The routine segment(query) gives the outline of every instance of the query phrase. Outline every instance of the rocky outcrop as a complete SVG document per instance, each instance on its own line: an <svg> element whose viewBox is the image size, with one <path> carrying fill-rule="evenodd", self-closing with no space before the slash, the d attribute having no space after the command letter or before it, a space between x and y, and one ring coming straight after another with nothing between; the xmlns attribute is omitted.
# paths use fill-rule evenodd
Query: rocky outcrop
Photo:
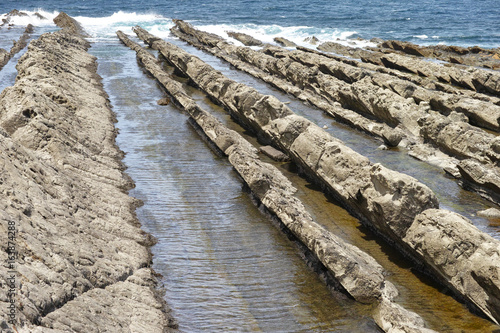
<svg viewBox="0 0 500 333"><path fill-rule="evenodd" d="M467 159L460 162L457 166L462 177L463 186L477 192L486 198L493 202L500 203L500 169L498 166L490 164L484 164L472 159Z"/></svg>
<svg viewBox="0 0 500 333"><path fill-rule="evenodd" d="M24 12L15 9L6 14L6 18L2 19L2 24L1 22L0 27L10 24L11 20L11 17L20 16L28 16L28 14Z"/></svg>
<svg viewBox="0 0 500 333"><path fill-rule="evenodd" d="M392 40L388 41L382 41L378 46L382 49L380 50L388 49L400 51L406 54L438 59L452 63L480 67L484 67L494 69L500 69L500 53L498 49L486 49L475 46L466 48L457 46L449 45L420 46L412 43Z"/></svg>
<svg viewBox="0 0 500 333"><path fill-rule="evenodd" d="M276 58L248 48L233 46L212 36L188 26L182 21L177 21L177 25L184 31L189 31L190 36L195 36L197 42L187 37L178 31L174 30L174 34L197 45L202 41L217 46L206 50L226 60L238 69L243 70L275 86L284 91L321 109L339 121L347 124L357 129L380 138L390 147L397 146L403 137L402 132L382 123L371 120L358 113L343 107L338 101L343 101L335 91L336 88L340 89L346 86L342 81L334 82L329 82L329 78L315 68L296 63L288 58Z"/></svg>
<svg viewBox="0 0 500 333"><path fill-rule="evenodd" d="M369 57L373 53L361 48L357 48L343 45L335 42L326 42L319 45L317 49L321 51L333 53L346 56L351 58L360 59L364 57Z"/></svg>
<svg viewBox="0 0 500 333"><path fill-rule="evenodd" d="M500 295L499 291L500 283L498 277L500 249L500 242L479 230L468 220L462 216L445 210L435 210L431 209L419 215L407 232L404 239L424 261L430 263L435 273L440 275L442 280L447 280L453 289L473 304L494 321L498 323L500 304Z"/></svg>
<svg viewBox="0 0 500 333"><path fill-rule="evenodd" d="M466 285L462 287L450 276L442 274L443 266L440 258L461 256L456 246L440 247L441 254L433 258L422 256L416 243L413 230L426 224L422 216L441 216L448 213L438 209L438 200L430 189L410 176L388 169L379 164L373 164L366 158L356 153L316 125L305 119L296 115L285 105L272 96L265 96L251 88L228 79L205 63L174 45L158 39L140 28L134 28L137 35L155 49L158 49L168 62L216 101L223 105L230 113L246 127L257 133L261 139L271 143L290 156L294 162L302 168L303 172L329 192L349 211L412 259L423 266L428 273L445 285L451 288L457 296L479 309L493 321L498 322L498 304L494 300L497 294L495 281L486 279L485 269L478 266L482 262L491 264L490 271L499 265L494 251L477 251L478 261L468 269L478 282L475 286ZM436 234L425 232L419 233L423 242L431 242L437 233L436 239L450 237L450 241L459 244L468 244L468 235L472 235L470 242L476 243L482 237L486 237L493 247L499 246L500 242L489 237L477 230L468 230L459 234L449 233L449 228L437 228ZM480 293L477 293L476 285L480 285ZM459 219L465 219L458 214Z"/></svg>
<svg viewBox="0 0 500 333"><path fill-rule="evenodd" d="M257 154L257 150L237 133L228 129L213 116L198 106L184 91L181 84L168 77L152 55L133 42L123 32L117 32L120 40L137 52L137 57L151 74L160 82L179 105L188 112L196 127L225 155L261 205L274 216L304 244L320 261L327 269L341 288L358 301L364 303L380 303L385 305L379 310L391 327L411 327L420 328L424 331L433 332L423 328L425 325L422 319L414 313L404 310L404 315L389 318L390 308L399 307L392 302L398 291L391 283L385 280L382 267L370 256L331 233L315 222L299 200L294 195L296 190L287 178L275 167L260 160ZM421 319L417 325L415 318Z"/></svg>
<svg viewBox="0 0 500 333"><path fill-rule="evenodd" d="M282 37L275 37L274 40L275 42L284 47L296 47L297 45L293 42L289 40Z"/></svg>
<svg viewBox="0 0 500 333"><path fill-rule="evenodd" d="M360 59L364 62L399 70L401 70L428 78L432 78L450 84L456 85L462 88L469 89L480 92L484 92L498 96L500 95L499 84L500 80L500 76L497 72L476 68L455 67L450 65L444 66L433 62L421 60L423 56L428 57L436 57L443 60L453 62L460 62L475 66L483 64L491 68L498 68L500 61L495 59L494 56L498 56L493 49L492 51L484 50L487 55L484 59L485 62L474 60L475 57L469 57L469 62L464 58L460 61L454 60L457 56L447 57L435 56L444 53L439 50L440 46L436 46L434 50L430 48L419 47L411 43L395 41L386 41L384 45L390 48L369 48L369 50L345 46L334 42L326 42L317 47L318 51L331 52L352 58ZM394 53L396 49L401 51L402 54Z"/></svg>
<svg viewBox="0 0 500 333"><path fill-rule="evenodd" d="M378 227L396 233L407 226L407 222L412 220L411 216L413 207L417 210L436 207L437 201L430 190L411 177L390 171L380 165L372 165L367 159L348 148L342 143L317 126L304 118L297 116L285 105L272 96L264 96L253 89L228 79L197 58L189 55L179 48L156 39L151 45L159 49L169 61L197 84L214 99L220 102L247 126L289 154L295 162L306 170L308 174L315 175L342 202L364 220L369 219ZM394 214L394 219L402 207L389 207L390 203L375 202L393 191L400 193L412 192L408 202L398 204L406 205L406 212L409 216L408 221L400 216L393 222L389 215ZM143 29L135 29L140 38L147 41L152 39ZM398 186L394 187L394 182L390 179L398 179Z"/></svg>
<svg viewBox="0 0 500 333"><path fill-rule="evenodd" d="M390 71L378 71L381 67L353 61L345 61L340 58L303 50L291 51L272 46L266 46L262 52L243 47L236 47L225 42L219 37L200 31L181 21L176 21L176 28L171 30L177 36L227 61L237 68L245 71L325 111L339 121L370 134L382 138L387 146L397 146L403 138L411 156L438 166L459 179L461 175L457 167L458 159L473 158L484 164L484 168L490 169L497 159L484 158L494 144L495 136L481 129L468 123L492 129L498 129L498 116L500 112L500 106L493 103L492 99L460 93L448 87L441 87L432 80L427 82ZM480 189L481 183L464 187L475 190L489 200L495 197ZM397 128L392 128L383 123L372 121L362 115L377 119ZM450 92L436 91L440 89ZM440 115L431 109L439 111Z"/></svg>
<svg viewBox="0 0 500 333"><path fill-rule="evenodd" d="M22 331L38 331L93 332L102 331L125 332L168 332L177 325L170 319L165 302L157 289L156 277L151 268L152 257L149 248L154 242L153 237L142 231L134 212L139 202L127 194L134 185L124 172L123 154L115 144L116 130L113 124L115 120L99 77L96 73L96 58L87 53L90 44L80 36L63 31L43 35L29 44L28 50L20 59L17 66L18 74L15 85L4 90L0 96L0 191L2 199L0 205L0 240L3 249L0 253L0 284L11 287L0 289L0 326L3 332Z"/></svg>
<svg viewBox="0 0 500 333"><path fill-rule="evenodd" d="M394 77L393 73L377 73L372 71L372 68L365 68L354 67L352 63L346 64L335 59L330 59L321 55L313 55L298 51L294 51L285 53L281 50L269 48L266 51L271 54L278 54L282 57L287 56L296 61L305 65L317 67L322 72L351 84L364 80L367 85L373 84L382 88L390 90L404 98L413 98L418 105L421 101L428 102L433 109L446 115L453 111L465 114L468 118L471 124L484 128L496 131L500 131L500 106L488 101L472 98L466 95L462 95L445 92L438 92L436 85L426 84L425 88L412 82L408 82L407 77ZM441 66L429 63L428 67L429 75L440 77L439 72L440 68L446 68ZM445 73L449 84L452 81L463 80L463 73L455 72L457 79L450 79L450 75ZM416 71L427 67L421 64L417 64L413 61L407 60L414 66Z"/></svg>
<svg viewBox="0 0 500 333"><path fill-rule="evenodd" d="M494 72L489 72L484 70L476 69L465 70L453 67L447 67L435 63L412 58L405 56L394 54L388 54L381 57L381 62L387 67L404 70L425 77L432 77L442 82L459 86L470 90L483 91L497 95L500 95L500 90L498 85L500 81L500 75Z"/></svg>
<svg viewBox="0 0 500 333"><path fill-rule="evenodd" d="M30 36L33 32L34 27L30 24L29 23L23 34L19 39L18 41L14 41L14 43L9 53L5 49L0 49L0 70L4 67L13 56L19 52L24 48L27 46L27 42L30 37Z"/></svg>
<svg viewBox="0 0 500 333"><path fill-rule="evenodd" d="M53 19L54 23L59 27L62 28L63 31L71 34L75 34L80 35L84 37L88 37L88 35L77 21L65 13L61 12Z"/></svg>
<svg viewBox="0 0 500 333"><path fill-rule="evenodd" d="M262 41L258 40L255 38L249 35L242 33L230 31L226 32L228 36L233 38L239 41L245 45L246 46L260 46L263 44Z"/></svg>
<svg viewBox="0 0 500 333"><path fill-rule="evenodd" d="M412 43L401 41L393 40L389 40L381 43L380 47L389 48L401 51L407 54L423 57L427 57L429 56L431 52Z"/></svg>
<svg viewBox="0 0 500 333"><path fill-rule="evenodd" d="M421 130L421 134L425 141L432 143L448 154L463 159L472 158L485 163L492 162L496 162L496 159L491 160L488 153L495 141L495 136L470 125L466 122L464 117L456 113L452 113L446 117L436 112L430 112L425 116L418 120Z"/></svg>

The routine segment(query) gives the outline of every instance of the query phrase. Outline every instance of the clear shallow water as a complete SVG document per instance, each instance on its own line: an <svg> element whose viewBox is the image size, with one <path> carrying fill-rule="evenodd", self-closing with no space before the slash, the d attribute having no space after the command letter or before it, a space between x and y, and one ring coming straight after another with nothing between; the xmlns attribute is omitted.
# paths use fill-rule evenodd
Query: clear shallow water
<svg viewBox="0 0 500 333"><path fill-rule="evenodd" d="M134 53L117 43L95 45L90 52L99 57L99 70L117 115L120 134L117 140L119 145L126 153L125 162L132 177L136 183L136 188L131 194L144 201L144 206L137 211L145 230L158 237L158 243L153 249L155 270L163 275L167 299L184 332L242 331L285 332L378 332L369 315L372 309L344 297L333 297L328 289L300 258L297 248L254 206L248 194L242 191L242 185L226 160L215 155L187 122L187 116L174 107L159 107L155 101L163 96L154 80L149 79L137 66Z"/></svg>

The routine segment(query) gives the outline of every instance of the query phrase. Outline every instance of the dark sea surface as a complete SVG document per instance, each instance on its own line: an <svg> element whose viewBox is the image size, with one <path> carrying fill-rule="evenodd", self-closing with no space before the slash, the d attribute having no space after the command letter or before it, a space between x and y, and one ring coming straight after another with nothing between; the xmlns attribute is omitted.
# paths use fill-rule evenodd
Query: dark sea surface
<svg viewBox="0 0 500 333"><path fill-rule="evenodd" d="M374 37L405 40L421 44L436 44L440 43L467 46L500 47L500 0L476 0L440 1L426 0L418 1L384 0L303 1L295 0L286 1L254 0L215 0L211 1L187 0L113 1L79 0L51 0L47 1L35 0L3 0L0 4L0 13L6 13L13 9L33 11L42 10L49 13L64 11L70 15L96 19L113 18L113 23L124 23L136 20L140 22L140 16L125 15L131 13L157 15L158 24L171 25L170 18L176 18L193 21L199 26L210 26L214 30L249 30L261 35L275 36L279 34L299 41L308 36L314 35L323 41L341 39L354 39L358 37L369 40Z"/></svg>

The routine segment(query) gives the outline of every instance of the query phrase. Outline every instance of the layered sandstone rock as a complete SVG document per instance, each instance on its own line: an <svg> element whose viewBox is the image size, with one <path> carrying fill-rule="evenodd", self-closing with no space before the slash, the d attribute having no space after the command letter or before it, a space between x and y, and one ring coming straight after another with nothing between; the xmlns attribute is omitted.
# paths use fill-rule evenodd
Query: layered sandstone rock
<svg viewBox="0 0 500 333"><path fill-rule="evenodd" d="M15 85L4 90L0 96L0 191L2 199L0 210L0 238L2 244L13 244L7 251L0 251L0 260L4 263L10 262L9 266L2 265L0 277L2 285L12 284L14 293L8 294L5 288L0 289L0 314L2 331L9 332L14 326L24 332L37 331L52 332L61 331L166 332L175 327L162 296L157 290L157 280L151 268L151 254L149 248L154 242L153 237L142 231L134 212L139 202L126 194L134 185L124 172L123 155L115 144L114 116L96 70L96 58L87 53L90 44L79 35L62 31L43 35L39 39L32 41L17 65L18 73ZM9 312L8 304L15 304L14 316Z"/></svg>
<svg viewBox="0 0 500 333"><path fill-rule="evenodd" d="M500 280L498 276L500 253L500 242L477 229L469 220L458 214L444 210L436 210L430 209L419 215L407 232L404 239L424 261L430 263L433 271L441 276L441 279L449 281L449 285L457 292L478 308L490 318L498 323L500 304Z"/></svg>
<svg viewBox="0 0 500 333"><path fill-rule="evenodd" d="M177 36L229 62L237 68L245 71L325 111L339 121L370 134L382 138L387 146L397 146L403 138L411 156L436 165L459 179L463 173L458 172L459 159L472 158L480 162L485 173L493 169L497 159L486 157L494 149L496 137L480 127L499 130L500 105L494 97L476 93L466 93L430 80L422 80L391 70L381 70L382 66L370 65L304 50L291 51L267 45L262 52L228 44L219 37L196 29L182 21L176 20L176 26L172 31ZM487 199L499 203L495 195L490 195L481 181L468 186L475 178L467 177L468 182L463 181L464 187L474 190ZM375 122L363 116L382 121ZM419 67L426 68L421 63Z"/></svg>
<svg viewBox="0 0 500 333"><path fill-rule="evenodd" d="M345 87L344 83L340 81L332 83L316 68L312 68L294 62L289 59L278 59L248 48L238 47L228 44L212 35L195 30L181 21L177 21L178 25L197 39L188 41L194 43L198 46L201 41L207 45L217 46L207 50L226 60L236 67L262 79L267 82L300 99L306 101L328 113L336 119L364 132L369 133L382 139L387 145L392 147L397 146L403 137L402 132L382 123L371 120L358 113L341 106L342 101L334 91L337 88ZM248 62L256 67L248 66ZM184 34L181 38L186 38Z"/></svg>
<svg viewBox="0 0 500 333"><path fill-rule="evenodd" d="M224 105L229 112L245 126L256 132L262 140L266 140L286 152L303 171L334 196L352 213L411 258L425 267L428 273L452 289L458 297L479 309L493 321L498 322L498 304L495 300L497 293L497 280L487 278L486 270L481 263L488 263L488 271L494 271L499 265L494 251L477 251L478 259L467 270L473 276L477 276L477 284L460 286L462 279L456 280L442 272L447 269L440 260L447 256L458 258L460 265L470 263L454 246L440 247L441 255L423 257L415 241L412 230L426 225L423 216L433 219L448 213L438 209L438 200L430 189L412 177L388 169L379 164L371 164L369 160L353 151L311 122L294 114L288 107L272 96L265 96L246 86L228 79L200 60L177 47L156 38L140 28L135 28L136 34L159 52L175 67L209 95L213 99ZM448 228L439 227L440 223L435 223L436 232L420 232L421 242L430 242L441 238L450 237L450 242L465 243L470 235L470 242L477 244L486 236L478 230L463 230L460 235L448 232ZM219 41L203 36L212 47L218 45ZM500 242L490 238L491 247L498 247Z"/></svg>
<svg viewBox="0 0 500 333"><path fill-rule="evenodd" d="M385 318L383 326L421 329L422 332L433 332L424 328L425 324L419 316L404 309L400 310L403 314L397 316L390 316L394 308L401 308L392 302L398 291L391 283L385 280L382 267L370 256L331 233L315 222L299 200L294 195L296 190L287 178L275 167L260 160L257 154L257 150L237 133L228 129L209 113L198 106L184 91L181 85L166 74L153 56L131 40L121 32L117 32L122 42L137 52L137 56L147 69L164 87L180 106L188 112L196 126L228 159L262 206L287 227L320 261L324 265L340 288L344 290L356 300L363 303L372 303L377 302L384 305L379 307L377 314Z"/></svg>
<svg viewBox="0 0 500 333"><path fill-rule="evenodd" d="M234 38L242 43L246 46L260 46L263 44L262 41L258 40L255 38L249 35L242 33L230 31L226 32L228 36Z"/></svg>
<svg viewBox="0 0 500 333"><path fill-rule="evenodd" d="M421 46L406 42L391 40L388 41L383 41L378 45L382 50L387 49L399 51L406 54L407 54L438 59L452 63L495 69L500 69L500 49L485 49L477 46L469 47L462 47L450 45Z"/></svg>

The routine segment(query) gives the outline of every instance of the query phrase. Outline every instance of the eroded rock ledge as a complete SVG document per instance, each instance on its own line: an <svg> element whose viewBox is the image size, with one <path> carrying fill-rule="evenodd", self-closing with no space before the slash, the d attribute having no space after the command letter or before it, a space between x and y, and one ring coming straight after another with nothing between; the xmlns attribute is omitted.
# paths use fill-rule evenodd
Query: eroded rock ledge
<svg viewBox="0 0 500 333"><path fill-rule="evenodd" d="M383 58L398 57L421 71L432 73L432 78L425 79L396 70L300 48L292 51L268 45L260 51L230 44L218 36L201 31L180 20L174 20L175 26L171 31L178 37L225 60L237 68L257 77L302 100L306 101L352 127L380 138L389 146L404 145L411 156L438 166L460 180L464 188L474 190L487 199L500 205L499 191L500 185L498 162L498 136L486 130L500 131L500 100L495 96L454 88L454 84L462 83L472 89L477 85L469 72L462 69L449 68L396 54L382 54ZM473 74L494 86L499 75L478 69ZM357 49L357 52L369 53L374 57L369 51Z"/></svg>
<svg viewBox="0 0 500 333"><path fill-rule="evenodd" d="M13 45L9 52L5 50L0 48L0 70L4 67L13 56L23 49L27 45L27 41L30 37L30 34L34 32L33 31L34 27L30 24L29 23L24 32L21 36L18 41L14 41Z"/></svg>
<svg viewBox="0 0 500 333"><path fill-rule="evenodd" d="M500 280L495 272L499 269L500 242L481 232L462 216L438 208L439 204L435 195L428 187L409 176L386 168L379 164L371 164L367 158L356 153L313 123L293 113L289 108L274 97L260 94L254 89L229 79L196 57L175 46L160 39L137 27L135 31L139 37L162 54L175 68L227 109L243 125L257 133L262 140L275 146L287 154L309 176L342 203L344 207L413 260L426 268L427 272L454 291L456 296L483 313L497 324L500 319L499 312ZM456 262L454 266L462 269L450 269L449 262ZM453 232L449 231L448 221L453 221ZM207 42L219 43L207 37Z"/></svg>
<svg viewBox="0 0 500 333"><path fill-rule="evenodd" d="M0 325L2 332L11 332L14 328L21 332L167 332L176 326L161 295L157 290L157 280L150 266L152 258L149 248L154 242L153 237L142 231L134 212L139 202L127 194L134 185L124 172L123 155L115 144L114 116L96 70L96 59L87 52L90 44L78 34L64 31L43 35L29 44L28 51L20 59L17 66L18 74L15 85L4 90L0 96L0 239L2 249L0 253L0 283L14 288L0 288ZM15 312L8 309L13 303Z"/></svg>

